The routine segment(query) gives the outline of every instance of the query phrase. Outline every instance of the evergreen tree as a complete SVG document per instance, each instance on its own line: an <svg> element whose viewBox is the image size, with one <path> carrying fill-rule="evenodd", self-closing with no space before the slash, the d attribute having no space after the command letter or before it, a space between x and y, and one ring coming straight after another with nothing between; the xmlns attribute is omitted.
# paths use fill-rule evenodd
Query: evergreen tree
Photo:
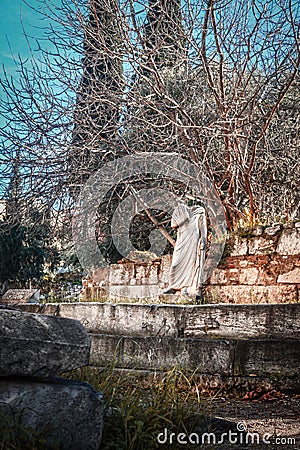
<svg viewBox="0 0 300 450"><path fill-rule="evenodd" d="M84 31L82 71L81 81L77 91L77 96L74 117L73 137L70 152L69 166L70 172L70 181L80 185L108 160L115 156L115 150L110 148L109 143L113 138L117 146L118 136L118 130L120 126L121 102L124 85L122 79L122 46L118 24L118 3L114 0L92 0L89 5L89 19ZM120 54L116 58L116 52Z"/></svg>

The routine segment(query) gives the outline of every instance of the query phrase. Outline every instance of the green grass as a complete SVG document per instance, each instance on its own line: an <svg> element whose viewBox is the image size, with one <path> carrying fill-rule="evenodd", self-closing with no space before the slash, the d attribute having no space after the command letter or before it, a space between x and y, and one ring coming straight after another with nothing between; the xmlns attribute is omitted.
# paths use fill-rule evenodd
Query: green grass
<svg viewBox="0 0 300 450"><path fill-rule="evenodd" d="M209 413L206 401L201 398L195 374L185 374L177 368L164 372L150 372L145 374L132 370L116 370L114 361L106 368L87 367L70 372L64 375L65 378L86 382L92 385L96 391L102 391L104 395L104 425L101 450L150 450L159 448L176 450L183 448L182 444L174 443L165 445L158 443L157 436L166 428L169 433L184 433L189 434L196 431L199 423L203 423L203 417ZM24 425L22 417L24 412L13 415L9 410L7 415L0 416L0 450L42 450L46 449L47 429L38 431ZM185 449L196 448L189 445L184 445ZM54 446L50 450L60 450L59 446Z"/></svg>
<svg viewBox="0 0 300 450"><path fill-rule="evenodd" d="M45 450L48 434L47 429L41 430L36 430L29 426L25 426L23 422L23 415L26 411L15 412L7 408L9 406L1 404L1 410L5 408L6 412L0 413L0 450ZM49 450L61 450L60 446L55 444L46 448Z"/></svg>
<svg viewBox="0 0 300 450"><path fill-rule="evenodd" d="M101 450L149 450L168 447L157 442L157 437L166 427L169 433L173 432L177 433L181 432L189 434L193 431L203 416L205 408L200 395L194 375L187 376L179 370L174 368L166 373L154 373L142 376L133 371L114 371L114 363L106 369L88 367L72 372L70 378L88 382L98 391L102 391L104 395L104 426ZM182 445L174 443L170 447L175 450L183 447ZM190 448L185 444L183 448Z"/></svg>

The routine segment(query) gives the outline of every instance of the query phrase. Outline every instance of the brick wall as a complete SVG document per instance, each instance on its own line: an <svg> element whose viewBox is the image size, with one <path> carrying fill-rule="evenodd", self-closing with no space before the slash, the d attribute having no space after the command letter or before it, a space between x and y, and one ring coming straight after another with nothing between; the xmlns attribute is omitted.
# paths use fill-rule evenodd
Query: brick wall
<svg viewBox="0 0 300 450"><path fill-rule="evenodd" d="M276 224L270 227L259 226L250 230L246 230L228 238L225 249L224 256L208 281L205 292L206 302L211 303L282 303L299 301L300 283L300 222L284 224ZM99 270L96 275L96 282L88 279L83 280L84 289L82 294L84 299L98 299L104 296L110 299L116 299L132 297L158 297L168 284L168 275L171 262L171 256L167 255L154 261L140 263L127 261L112 265L107 269Z"/></svg>

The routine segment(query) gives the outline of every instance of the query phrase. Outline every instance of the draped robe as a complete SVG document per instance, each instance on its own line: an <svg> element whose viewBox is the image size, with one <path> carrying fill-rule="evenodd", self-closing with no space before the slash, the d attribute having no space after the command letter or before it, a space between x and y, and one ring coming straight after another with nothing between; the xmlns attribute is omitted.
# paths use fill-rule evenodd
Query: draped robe
<svg viewBox="0 0 300 450"><path fill-rule="evenodd" d="M206 219L204 207L198 206L190 208L183 203L177 206L174 211L172 216L171 223L172 228L177 228L177 237L171 264L169 285L166 289L185 290L189 293L193 294L197 294L201 283L205 255L206 239Z"/></svg>

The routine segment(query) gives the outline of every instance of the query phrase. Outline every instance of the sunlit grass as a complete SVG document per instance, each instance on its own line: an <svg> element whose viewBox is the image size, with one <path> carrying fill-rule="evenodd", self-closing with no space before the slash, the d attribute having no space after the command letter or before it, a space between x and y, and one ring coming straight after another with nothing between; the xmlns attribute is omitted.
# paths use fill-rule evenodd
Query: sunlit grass
<svg viewBox="0 0 300 450"><path fill-rule="evenodd" d="M103 369L88 367L74 371L70 376L74 379L88 382L98 391L102 391L104 395L104 428L101 449L106 450L148 450L165 447L157 442L157 436L166 428L171 432L177 433L181 432L189 434L193 431L203 416L206 406L200 395L197 385L196 378L194 374L188 376L178 369L174 368L166 373L149 373L142 376L131 370L116 371L113 363L108 367ZM173 442L172 449L182 448L182 446Z"/></svg>

